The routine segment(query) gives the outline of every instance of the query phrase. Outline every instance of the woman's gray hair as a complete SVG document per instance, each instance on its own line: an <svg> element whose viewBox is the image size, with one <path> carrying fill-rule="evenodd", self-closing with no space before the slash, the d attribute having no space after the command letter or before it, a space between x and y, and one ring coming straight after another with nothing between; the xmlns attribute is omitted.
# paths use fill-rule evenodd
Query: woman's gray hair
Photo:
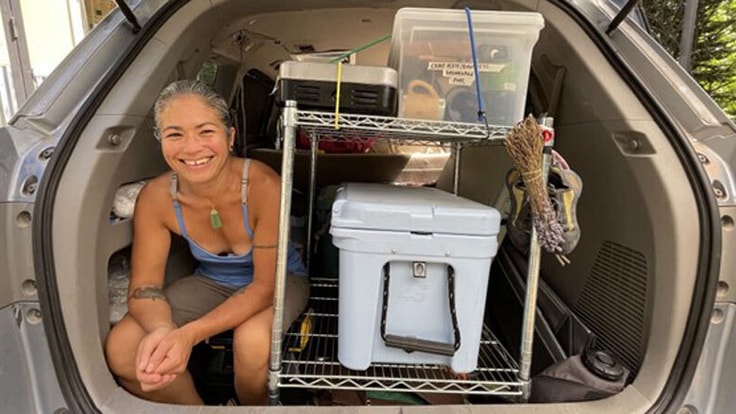
<svg viewBox="0 0 736 414"><path fill-rule="evenodd" d="M159 126L161 113L173 99L181 96L190 95L198 96L203 99L205 103L217 112L219 118L223 123L228 133L232 126L232 122L227 103L222 97L208 86L196 80L180 80L170 84L162 90L154 104L154 135L159 141L161 132Z"/></svg>

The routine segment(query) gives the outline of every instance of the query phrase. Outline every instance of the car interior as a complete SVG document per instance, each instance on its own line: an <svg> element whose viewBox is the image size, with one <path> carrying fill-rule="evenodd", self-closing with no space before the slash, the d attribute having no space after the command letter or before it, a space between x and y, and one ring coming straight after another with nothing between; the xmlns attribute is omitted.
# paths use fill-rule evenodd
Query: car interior
<svg viewBox="0 0 736 414"><path fill-rule="evenodd" d="M582 238L564 266L552 255L543 252L531 372L533 378L548 368L593 347L610 355L627 370L622 390L588 402L562 397L536 401L535 412L645 412L660 395L673 367L689 314L698 265L698 207L685 171L666 134L578 21L554 2L519 0L461 1L449 0L261 1L189 1L168 18L121 75L84 127L60 180L53 215L54 248L55 265L65 326L81 378L95 405L111 412L145 411L150 404L131 395L118 385L105 364L103 346L115 304L110 292L125 289L124 278L132 240L132 220L112 211L120 187L150 179L168 170L153 134L153 103L161 89L174 80L199 78L209 83L230 102L238 131L235 154L261 160L279 171L281 166L279 115L282 109L271 92L278 86L279 67L283 62L352 50L391 33L396 11L403 7L540 12L545 22L533 50L525 112L554 118L555 149L581 178L584 186L576 209ZM319 153L317 164L317 193L343 182L391 183L430 186L453 192L454 152L444 149L375 144L376 148L359 148L351 153ZM317 385L280 387L281 404L305 407L331 405L464 405L463 409L515 413L528 408L527 403L497 392L401 392L345 389L317 381ZM502 231L489 277L484 323L515 361L519 359L527 255L514 247ZM513 164L502 145L464 147L459 165L458 195L509 212L505 176ZM230 395L226 335L198 345L191 366L201 393L210 405L225 405ZM308 207L309 153L303 146L296 152L293 172L292 237L314 237L321 227L316 224L309 236L302 224ZM166 275L167 283L190 274L195 266L184 242L172 244ZM350 64L386 67L391 43L386 40L352 55ZM310 257L313 279L329 272L324 245L313 239L318 248ZM211 408L175 407L170 412L207 412Z"/></svg>

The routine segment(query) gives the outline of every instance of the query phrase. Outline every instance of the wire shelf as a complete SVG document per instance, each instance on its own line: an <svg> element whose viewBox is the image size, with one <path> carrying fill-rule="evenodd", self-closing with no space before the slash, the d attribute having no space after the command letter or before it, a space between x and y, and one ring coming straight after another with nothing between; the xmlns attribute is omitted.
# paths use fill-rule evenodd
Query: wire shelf
<svg viewBox="0 0 736 414"><path fill-rule="evenodd" d="M313 279L308 317L312 318L312 328L307 345L301 351L297 351L303 336L300 332L292 330L286 334L283 348L282 371L280 375L280 386L288 388L322 388L354 390L449 393L494 395L508 397L520 397L522 384L518 379L519 368L517 364L488 328L484 326L480 345L478 367L467 379L456 377L446 366L425 364L388 364L374 363L366 371L356 371L345 368L337 361L337 279Z"/></svg>
<svg viewBox="0 0 736 414"><path fill-rule="evenodd" d="M337 359L337 280L319 280L317 286L313 284L310 315L313 327L308 337L292 330L286 334L282 344L280 335L272 335L272 346L282 350L272 355L271 366L268 387L270 404L277 404L279 396L278 388L329 388L333 389L476 394L503 396L519 401L527 401L531 390L530 373L540 256L536 237L532 237L520 350L518 362L507 352L487 326L483 326L477 369L466 378L454 375L444 365L374 364L364 371L353 371L342 366ZM283 135L282 186L286 188L281 194L280 229L288 229L288 211L291 201L291 183L294 159L286 154L292 154L299 131L315 141L344 141L356 143L372 143L377 140L395 142L399 145L417 145L450 147L453 153L453 193L458 194L460 179L460 162L463 146L501 145L512 128L505 126L424 120L350 114L341 114L336 118L334 113L297 110L296 102L291 101L286 103L279 126ZM309 216L311 221L315 192L316 176L315 172L316 152L312 152L310 164L310 205ZM286 257L287 230L279 233L279 254L283 261ZM275 299L274 312L283 312L283 297ZM277 280L285 281L285 267L279 267ZM544 144L547 149L552 149L554 141L553 134ZM551 118L542 118L540 124L551 128ZM548 166L549 155L545 152L544 161ZM275 332L281 332L280 328L275 327ZM302 339L307 343L302 347Z"/></svg>
<svg viewBox="0 0 736 414"><path fill-rule="evenodd" d="M488 126L484 124L451 122L350 114L339 114L336 130L334 113L312 111L298 111L296 124L310 136L317 137L322 141L347 141L364 143L376 140L395 140L400 141L401 145L447 146L460 142L464 145L501 145L510 128L501 126Z"/></svg>

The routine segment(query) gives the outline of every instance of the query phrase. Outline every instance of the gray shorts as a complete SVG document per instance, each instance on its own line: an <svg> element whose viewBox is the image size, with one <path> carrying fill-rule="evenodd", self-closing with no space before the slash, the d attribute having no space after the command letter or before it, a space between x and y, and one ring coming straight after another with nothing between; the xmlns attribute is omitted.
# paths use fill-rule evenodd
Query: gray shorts
<svg viewBox="0 0 736 414"><path fill-rule="evenodd" d="M200 274L195 274L175 281L164 290L172 310L172 317L175 324L181 326L202 316L209 312L227 299L240 289L226 287ZM308 278L302 275L288 274L286 279L284 309L284 331L289 327L305 308L309 297L309 285Z"/></svg>

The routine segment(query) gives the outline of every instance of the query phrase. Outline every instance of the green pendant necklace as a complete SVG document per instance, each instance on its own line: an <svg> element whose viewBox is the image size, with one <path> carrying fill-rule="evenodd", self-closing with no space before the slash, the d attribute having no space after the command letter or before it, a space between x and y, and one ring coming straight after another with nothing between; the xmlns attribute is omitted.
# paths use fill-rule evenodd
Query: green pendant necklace
<svg viewBox="0 0 736 414"><path fill-rule="evenodd" d="M221 219L217 210L213 204L210 213L210 219L211 227L214 229L218 229L222 227L222 224Z"/></svg>

